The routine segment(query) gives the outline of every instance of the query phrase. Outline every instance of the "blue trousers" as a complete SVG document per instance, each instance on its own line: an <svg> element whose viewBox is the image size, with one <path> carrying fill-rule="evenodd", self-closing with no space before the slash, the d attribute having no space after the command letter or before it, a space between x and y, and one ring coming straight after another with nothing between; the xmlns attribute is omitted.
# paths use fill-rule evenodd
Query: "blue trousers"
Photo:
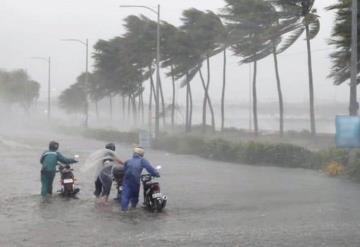
<svg viewBox="0 0 360 247"><path fill-rule="evenodd" d="M137 206L139 199L139 197L140 183L138 183L134 181L129 181L125 180L123 184L123 190L121 196L121 207L123 211L127 211L130 203L131 203L131 207L134 208Z"/></svg>

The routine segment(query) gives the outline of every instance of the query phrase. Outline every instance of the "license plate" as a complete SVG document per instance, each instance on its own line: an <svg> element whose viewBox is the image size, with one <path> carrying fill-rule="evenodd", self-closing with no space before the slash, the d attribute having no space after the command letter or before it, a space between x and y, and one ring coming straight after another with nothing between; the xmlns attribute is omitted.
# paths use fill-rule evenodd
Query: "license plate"
<svg viewBox="0 0 360 247"><path fill-rule="evenodd" d="M72 183L75 181L72 179L64 179L63 183L66 184Z"/></svg>
<svg viewBox="0 0 360 247"><path fill-rule="evenodd" d="M162 197L161 193L156 193L152 195L152 198L158 198Z"/></svg>

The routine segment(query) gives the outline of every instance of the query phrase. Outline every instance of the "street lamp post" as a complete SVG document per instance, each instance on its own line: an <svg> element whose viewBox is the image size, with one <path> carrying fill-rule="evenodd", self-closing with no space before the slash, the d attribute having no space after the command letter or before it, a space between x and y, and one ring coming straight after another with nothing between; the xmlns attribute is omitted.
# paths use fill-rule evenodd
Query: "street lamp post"
<svg viewBox="0 0 360 247"><path fill-rule="evenodd" d="M51 117L51 57L49 56L48 58L44 57L32 57L29 59L33 59L40 60L44 61L48 63L48 94L47 111L47 117L49 121Z"/></svg>
<svg viewBox="0 0 360 247"><path fill-rule="evenodd" d="M155 138L157 139L159 135L159 120L160 112L159 114L160 109L159 105L160 85L160 20L161 22L160 15L160 5L157 6L157 10L153 8L147 6L139 5L120 5L120 7L125 8L144 8L148 10L149 10L157 15L157 34L156 61L157 72L156 77L156 87L155 108Z"/></svg>
<svg viewBox="0 0 360 247"><path fill-rule="evenodd" d="M86 129L88 126L88 103L88 94L86 88L86 86L88 86L88 49L88 39L87 39L84 41L77 39L62 39L62 41L78 42L79 43L85 46L85 84L85 90L84 90L86 95L85 110L85 116L84 125Z"/></svg>

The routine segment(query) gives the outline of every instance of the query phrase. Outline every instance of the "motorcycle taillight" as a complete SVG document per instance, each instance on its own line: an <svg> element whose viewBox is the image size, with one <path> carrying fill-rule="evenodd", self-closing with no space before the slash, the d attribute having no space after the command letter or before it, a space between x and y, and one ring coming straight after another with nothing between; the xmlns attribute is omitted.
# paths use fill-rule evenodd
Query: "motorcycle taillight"
<svg viewBox="0 0 360 247"><path fill-rule="evenodd" d="M156 192L159 192L160 191L160 187L159 183L153 183L152 186L152 190Z"/></svg>

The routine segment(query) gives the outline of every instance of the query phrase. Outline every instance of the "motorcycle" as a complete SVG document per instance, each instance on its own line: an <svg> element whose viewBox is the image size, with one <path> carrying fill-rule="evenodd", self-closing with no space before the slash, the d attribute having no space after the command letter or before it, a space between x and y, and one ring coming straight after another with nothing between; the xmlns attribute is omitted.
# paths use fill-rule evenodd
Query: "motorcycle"
<svg viewBox="0 0 360 247"><path fill-rule="evenodd" d="M141 180L143 185L144 201L144 207L152 211L154 211L161 212L165 207L167 203L167 196L162 194L160 191L160 184L157 182L153 182L153 177L149 174L143 174L145 175L141 175ZM157 168L159 171L161 168L159 165Z"/></svg>
<svg viewBox="0 0 360 247"><path fill-rule="evenodd" d="M123 189L122 185L123 181L124 174L123 169L123 167L119 166L115 166L113 169L113 180L115 183L117 193L117 197L113 199L116 200L120 200L122 191Z"/></svg>
<svg viewBox="0 0 360 247"><path fill-rule="evenodd" d="M70 165L66 164L67 165L61 164L59 164L59 168L58 172L60 173L61 179L60 177L61 189L57 191L63 196L66 197L75 197L76 195L80 190L80 188L76 187L75 184L76 180L73 173L73 170ZM77 154L74 158L78 158Z"/></svg>

